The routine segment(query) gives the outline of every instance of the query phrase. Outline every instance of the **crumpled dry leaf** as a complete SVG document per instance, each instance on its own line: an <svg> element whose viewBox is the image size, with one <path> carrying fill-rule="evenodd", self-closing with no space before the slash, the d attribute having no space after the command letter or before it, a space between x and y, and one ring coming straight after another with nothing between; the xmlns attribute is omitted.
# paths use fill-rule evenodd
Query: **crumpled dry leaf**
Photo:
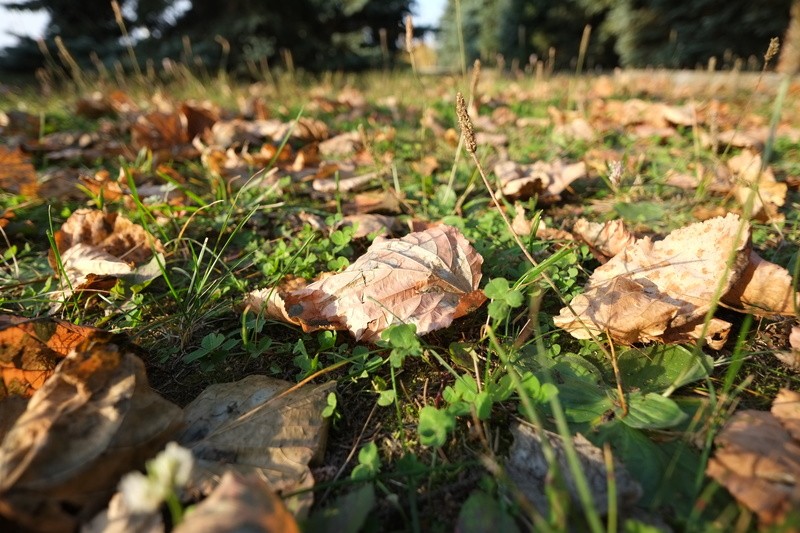
<svg viewBox="0 0 800 533"><path fill-rule="evenodd" d="M566 306L554 320L556 325L565 329L578 338L590 338L608 331L616 342L627 344L657 340L680 342L696 338L698 324L709 309L729 257L734 254L733 264L719 294L725 295L749 264L749 223L740 234L740 218L730 213L725 217L699 222L672 232L664 240L653 243L649 238L643 238L628 246L605 264L597 268L590 278L585 293L575 297L570 304L577 316ZM713 346L720 346L726 340L720 337L726 330L724 324L715 322L706 340Z"/></svg>
<svg viewBox="0 0 800 533"><path fill-rule="evenodd" d="M36 197L38 190L37 173L29 158L18 148L12 150L0 144L0 191L4 191L25 196Z"/></svg>
<svg viewBox="0 0 800 533"><path fill-rule="evenodd" d="M573 502L578 505L580 501L574 478L572 476L567 462L563 440L558 434L543 430L538 431L524 424L516 424L512 429L514 440L506 467L509 476L525 496L541 513L546 514L548 506L545 492L550 478L550 466L542 451L542 437L546 438L554 452L561 473L565 480L566 487ZM579 433L572 439L581 465L581 470L587 479L595 508L602 516L608 512L608 490L609 473L606 468L602 450L590 442ZM630 476L624 465L614 460L614 475L620 507L633 507L642 495L642 489L638 482Z"/></svg>
<svg viewBox="0 0 800 533"><path fill-rule="evenodd" d="M154 263L153 249L161 255L163 247L158 239L149 234L144 228L115 213L106 213L100 210L80 209L73 213L56 233L54 239L69 283L64 289L51 295L54 301L65 299L75 292L97 292L108 291L120 277L129 276L134 283L139 284L153 279L161 274L158 263ZM50 264L56 269L55 254L51 251L49 255Z"/></svg>
<svg viewBox="0 0 800 533"><path fill-rule="evenodd" d="M786 184L777 181L771 168L767 167L762 170L762 158L760 154L746 150L740 154L733 157L726 164L737 180L733 189L734 194L740 204L745 205L749 197L755 188L755 195L753 200L752 217L757 220L766 221L782 220L782 215L778 214L778 209L784 205L788 188Z"/></svg>
<svg viewBox="0 0 800 533"><path fill-rule="evenodd" d="M162 398L149 387L142 362L132 351L113 344L104 344L89 340L64 359L55 372L32 397L25 412L16 422L0 446L0 514L31 531L74 531L78 524L93 516L105 505L123 474L141 467L145 460L162 448L182 423L181 410Z"/></svg>
<svg viewBox="0 0 800 533"><path fill-rule="evenodd" d="M56 318L29 319L18 316L0 314L0 401L11 395L29 397L40 388L53 372L58 362L65 357L76 346L87 339L105 333L97 328L76 325ZM0 441L3 435L0 431Z"/></svg>
<svg viewBox="0 0 800 533"><path fill-rule="evenodd" d="M456 228L441 225L397 239L376 238L366 253L343 271L285 295L286 308L290 317L299 320L305 331L324 329L348 329L357 340L375 342L383 330L395 323L415 324L419 335L449 326L452 320L466 314L484 302L486 298L478 288L481 277L480 269L483 259Z"/></svg>
<svg viewBox="0 0 800 533"><path fill-rule="evenodd" d="M328 393L336 386L333 381L319 385L311 385L293 389L294 384L265 376L252 375L236 382L211 385L184 409L187 427L179 439L180 444L191 449L197 461L197 470L204 478L196 482L205 486L224 469L232 467L243 472L260 471L278 491L290 492L302 488L309 488L314 484L308 465L312 460L321 458L325 447L328 421L322 417ZM314 498L309 491L297 497L292 506L307 510Z"/></svg>
<svg viewBox="0 0 800 533"><path fill-rule="evenodd" d="M774 400L771 413L749 410L735 413L715 439L716 449L714 456L709 460L706 473L722 485L743 505L757 514L762 525L780 524L786 514L800 506L800 424L800 393L783 388Z"/></svg>
<svg viewBox="0 0 800 533"><path fill-rule="evenodd" d="M174 533L193 533L198 531L219 532L232 532L257 531L267 533L299 533L300 529L293 516L265 480L254 474L242 476L228 470L222 477L219 484L209 496L186 514L185 519L174 529Z"/></svg>
<svg viewBox="0 0 800 533"><path fill-rule="evenodd" d="M320 143L319 146L320 153L325 156L339 156L350 155L362 148L362 135L357 131L351 131L334 136Z"/></svg>
<svg viewBox="0 0 800 533"><path fill-rule="evenodd" d="M494 171L501 183L501 193L508 198L528 198L535 195L539 195L539 201L543 203L551 203L560 200L562 192L574 181L587 176L587 168L585 162L567 163L561 160L555 160L551 162L538 161L532 164L520 164L513 161L504 161L499 163L494 167Z"/></svg>
<svg viewBox="0 0 800 533"><path fill-rule="evenodd" d="M594 256L603 263L623 250L629 245L636 241L636 237L626 229L622 220L613 220L600 224L581 218L573 226L573 233L590 247Z"/></svg>
<svg viewBox="0 0 800 533"><path fill-rule="evenodd" d="M129 263L137 265L147 262L153 257L153 248L158 252L163 252L163 247L159 240L151 235L141 226L116 213L107 213L103 211L83 208L77 210L65 221L60 230L55 233L54 238L58 251L62 254L71 247L80 243L95 246L107 253ZM54 258L51 254L50 259L51 266L55 266Z"/></svg>
<svg viewBox="0 0 800 533"><path fill-rule="evenodd" d="M794 316L798 308L794 305L800 305L800 294L794 293L792 275L784 268L765 260L755 253L751 251L748 265L727 293L723 296L722 301L735 309L762 316L775 315Z"/></svg>
<svg viewBox="0 0 800 533"><path fill-rule="evenodd" d="M356 225L357 226L352 236L355 239L366 237L371 234L383 235L384 236L393 234L400 229L400 225L397 219L391 216L372 214L345 215L342 220L335 225L334 229Z"/></svg>

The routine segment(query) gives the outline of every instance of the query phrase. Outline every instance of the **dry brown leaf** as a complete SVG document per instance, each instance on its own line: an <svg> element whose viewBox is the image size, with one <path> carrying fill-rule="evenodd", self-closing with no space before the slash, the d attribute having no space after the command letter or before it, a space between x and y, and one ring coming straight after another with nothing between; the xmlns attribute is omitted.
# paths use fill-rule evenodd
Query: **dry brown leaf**
<svg viewBox="0 0 800 533"><path fill-rule="evenodd" d="M48 531L74 531L79 523L92 517L105 505L123 474L141 467L145 461L164 446L181 424L181 410L151 390L147 382L143 363L132 351L113 344L103 344L91 341L80 346L57 366L56 371L32 397L26 410L11 429L0 447L0 514L29 530Z"/></svg>
<svg viewBox="0 0 800 533"><path fill-rule="evenodd" d="M723 296L722 301L733 308L761 316L776 315L794 316L797 309L796 305L800 305L800 294L794 293L792 276L786 269L763 259L756 252L751 252L749 256L749 262L746 268L727 293Z"/></svg>
<svg viewBox="0 0 800 533"><path fill-rule="evenodd" d="M362 136L357 130L351 132L343 133L328 139L319 144L320 153L325 156L339 156L350 155L356 152L362 148Z"/></svg>
<svg viewBox="0 0 800 533"><path fill-rule="evenodd" d="M129 509L122 494L118 492L113 495L106 508L89 521L81 526L80 533L164 533L166 529L160 512L134 512Z"/></svg>
<svg viewBox="0 0 800 533"><path fill-rule="evenodd" d="M0 191L10 192L10 193L33 197L37 196L39 186L37 180L37 173L30 160L19 148L12 150L3 145L0 145Z"/></svg>
<svg viewBox="0 0 800 533"><path fill-rule="evenodd" d="M758 515L762 525L780 524L788 512L797 509L800 504L800 443L797 439L800 420L800 394L783 389L774 401L772 413L751 410L736 412L715 439L717 448L707 467L706 473L720 483L743 505Z"/></svg>
<svg viewBox="0 0 800 533"><path fill-rule="evenodd" d="M456 228L441 225L397 239L376 238L366 253L342 272L285 295L286 307L290 316L299 320L306 332L321 329L348 329L357 340L375 342L383 330L395 323L408 323L416 325L418 335L449 326L454 319L464 315L484 302L485 297L478 287L481 277L480 269L483 259Z"/></svg>
<svg viewBox="0 0 800 533"><path fill-rule="evenodd" d="M153 257L153 248L158 252L163 252L163 247L159 240L149 234L145 229L122 216L115 213L107 213L99 210L85 209L78 209L66 220L54 237L59 253L63 254L71 247L81 243L97 247L101 250L123 261L137 265L147 262ZM54 258L51 253L50 260L51 266L55 266Z"/></svg>
<svg viewBox="0 0 800 533"><path fill-rule="evenodd" d="M366 237L371 234L389 236L395 233L400 229L400 225L397 219L391 216L372 214L359 214L355 215L348 215L342 218L333 228L338 229L342 227L357 226L351 238L357 239Z"/></svg>
<svg viewBox="0 0 800 533"><path fill-rule="evenodd" d="M380 212L387 213L401 213L400 200L394 191L381 191L379 192L366 192L357 194L349 201L342 205L342 211L346 214L354 214Z"/></svg>
<svg viewBox="0 0 800 533"><path fill-rule="evenodd" d="M723 218L717 218L691 225L672 232L664 240L653 243L649 238L643 238L628 246L605 264L597 268L590 278L585 293L574 298L571 304L577 316L566 306L553 321L578 338L585 338L608 331L615 341L625 344L634 342L682 338L698 331L697 322L706 314L719 287L721 296L726 294L749 264L749 223L740 228L741 222L737 215L730 214ZM726 263L732 254L734 259L730 272L720 288L720 275L727 271ZM716 337L726 330L721 324L717 324L713 332ZM709 341L719 346L720 339L712 337Z"/></svg>
<svg viewBox="0 0 800 533"><path fill-rule="evenodd" d="M548 203L560 200L561 194L572 182L587 176L587 168L584 162L569 164L558 159L549 163L542 161L538 161L532 164L521 164L511 161L506 161L499 163L495 166L494 171L500 181L502 195L508 198L527 198L538 194L541 202Z"/></svg>
<svg viewBox="0 0 800 533"><path fill-rule="evenodd" d="M768 221L781 220L783 216L778 213L778 209L784 205L788 188L786 184L777 182L771 167L762 168L762 157L757 153L746 150L740 154L731 158L727 163L728 167L736 179L733 191L735 196L741 205L746 205L751 194L755 194L753 199L752 216L755 220Z"/></svg>
<svg viewBox="0 0 800 533"><path fill-rule="evenodd" d="M593 254L599 261L604 262L624 250L628 245L632 244L636 241L636 237L627 230L621 220L616 220L608 221L602 224L591 222L581 217L575 224L573 228L573 233L587 244L588 244Z"/></svg>
<svg viewBox="0 0 800 533"><path fill-rule="evenodd" d="M341 177L341 175L338 180L334 178L329 178L317 179L312 182L312 187L315 191L327 194L334 194L337 190L340 192L350 192L359 190L364 188L375 180L383 176L383 172L371 172L366 174Z"/></svg>
<svg viewBox="0 0 800 533"><path fill-rule="evenodd" d="M232 532L257 531L265 533L299 533L300 529L293 516L265 480L254 474L244 476L228 471L223 475L219 484L208 497L186 514L184 521L174 529L174 533L193 533L198 531L219 532Z"/></svg>
<svg viewBox="0 0 800 533"><path fill-rule="evenodd" d="M312 460L321 459L326 444L327 422L322 416L328 393L334 389L335 382L292 389L294 384L265 376L252 375L236 382L211 385L184 409L187 427L178 441L192 450L203 479L197 483L206 484L215 476L232 467L246 473L256 470L265 476L277 491L289 492L314 485L308 465ZM294 503L307 510L313 498L310 492L299 496Z"/></svg>
<svg viewBox="0 0 800 533"><path fill-rule="evenodd" d="M548 507L546 492L548 484L552 479L551 466L544 454L542 440L546 438L555 455L556 460L570 497L576 505L581 501L567 461L563 439L558 434L543 430L536 430L524 424L516 424L512 429L514 440L506 466L509 477L539 512L546 514ZM606 467L603 450L594 445L579 433L572 440L580 462L581 470L587 479L595 508L602 516L608 512L608 484L610 475ZM622 508L634 506L642 495L642 489L638 482L629 474L624 465L614 460L614 478L616 485L618 501Z"/></svg>
<svg viewBox="0 0 800 533"><path fill-rule="evenodd" d="M90 327L77 325L55 318L36 319L32 320L17 316L0 314L0 401L10 395L29 397L44 384L46 380L53 372L58 362L68 355L69 351L88 338L103 334L102 330Z"/></svg>

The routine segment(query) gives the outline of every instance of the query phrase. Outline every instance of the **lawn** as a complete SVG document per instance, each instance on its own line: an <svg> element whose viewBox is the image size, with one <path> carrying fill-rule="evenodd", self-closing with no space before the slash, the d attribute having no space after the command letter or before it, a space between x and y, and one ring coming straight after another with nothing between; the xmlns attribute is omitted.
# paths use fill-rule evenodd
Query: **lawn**
<svg viewBox="0 0 800 533"><path fill-rule="evenodd" d="M250 523L276 531L661 531L798 530L800 336L796 296L800 234L800 85L770 72L630 71L579 76L474 69L470 75L421 75L415 71L342 74L269 73L253 84L173 65L168 70L120 78L89 75L0 88L0 404L0 524L60 532L118 522L130 530L212 530Z"/></svg>

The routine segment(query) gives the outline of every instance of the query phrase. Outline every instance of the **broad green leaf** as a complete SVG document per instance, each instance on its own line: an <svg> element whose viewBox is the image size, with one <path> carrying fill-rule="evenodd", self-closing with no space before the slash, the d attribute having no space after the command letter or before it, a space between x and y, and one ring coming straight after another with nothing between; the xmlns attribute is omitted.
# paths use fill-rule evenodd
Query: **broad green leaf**
<svg viewBox="0 0 800 533"><path fill-rule="evenodd" d="M456 531L463 533L487 533L504 532L515 533L520 531L513 519L502 507L497 500L481 490L475 490L470 495L460 510L456 527Z"/></svg>
<svg viewBox="0 0 800 533"><path fill-rule="evenodd" d="M707 377L708 373L706 369L712 367L713 361L710 356L702 354L703 360L694 353L683 346L675 345L670 346L662 345L655 345L647 347L626 349L618 354L618 364L622 378L623 386L628 390L637 389L643 392L662 392L668 389L673 389L681 386Z"/></svg>
<svg viewBox="0 0 800 533"><path fill-rule="evenodd" d="M420 438L420 443L425 446L438 447L443 446L446 441L448 432L453 430L455 426L455 418L444 410L440 410L430 406L424 406L419 413L419 420L418 431Z"/></svg>
<svg viewBox="0 0 800 533"><path fill-rule="evenodd" d="M615 407L612 400L604 389L588 381L575 380L567 384L557 385L559 398L564 408L568 421L577 423L594 421L599 419Z"/></svg>
<svg viewBox="0 0 800 533"><path fill-rule="evenodd" d="M339 497L330 505L312 515L303 525L303 531L334 531L338 533L357 533L362 531L367 518L375 504L374 484L367 483L345 495Z"/></svg>
<svg viewBox="0 0 800 533"><path fill-rule="evenodd" d="M628 413L624 417L621 407L615 404L614 409L617 416L623 423L633 428L648 429L660 429L672 427L683 421L687 416L674 401L655 393L634 393L627 395Z"/></svg>
<svg viewBox="0 0 800 533"><path fill-rule="evenodd" d="M654 202L647 202L621 203L621 202L614 205L613 209L618 213L620 217L628 221L644 223L652 221L660 221L664 219L665 213L663 202L658 203Z"/></svg>
<svg viewBox="0 0 800 533"><path fill-rule="evenodd" d="M480 420L484 420L488 419L491 414L493 404L491 398L490 394L484 390L480 393L475 396L474 403L476 411L477 416Z"/></svg>
<svg viewBox="0 0 800 533"><path fill-rule="evenodd" d="M484 290L485 295L492 300L496 300L505 301L506 296L510 289L509 282L504 278L495 278L488 282Z"/></svg>

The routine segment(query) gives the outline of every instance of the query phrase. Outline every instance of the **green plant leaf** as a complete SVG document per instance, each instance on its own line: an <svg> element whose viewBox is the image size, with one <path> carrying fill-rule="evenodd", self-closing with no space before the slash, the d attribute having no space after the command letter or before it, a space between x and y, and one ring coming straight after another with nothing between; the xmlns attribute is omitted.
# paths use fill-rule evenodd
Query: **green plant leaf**
<svg viewBox="0 0 800 533"><path fill-rule="evenodd" d="M617 357L623 385L627 390L637 389L643 392L656 392L660 393L668 389L674 389L689 383L703 379L709 375L707 370L713 366L713 359L705 353L700 357L685 347L677 345L654 345L649 347L637 348L629 348L619 353Z"/></svg>
<svg viewBox="0 0 800 533"><path fill-rule="evenodd" d="M493 403L490 394L484 390L476 395L474 401L477 417L481 420L487 420L491 414Z"/></svg>
<svg viewBox="0 0 800 533"><path fill-rule="evenodd" d="M504 532L514 533L520 531L513 519L502 507L497 500L482 490L475 490L470 495L460 510L455 530L464 533L481 533Z"/></svg>
<svg viewBox="0 0 800 533"><path fill-rule="evenodd" d="M358 456L359 463L351 473L351 479L360 480L372 479L380 472L381 464L377 446L374 441L368 443L360 449Z"/></svg>
<svg viewBox="0 0 800 533"><path fill-rule="evenodd" d="M383 407L388 406L394 403L396 396L395 390L391 389L386 389L388 390L381 391L379 395L378 402L377 400L378 405Z"/></svg>
<svg viewBox="0 0 800 533"><path fill-rule="evenodd" d="M367 483L343 496L338 497L333 503L312 515L303 525L303 531L330 531L340 533L357 533L362 530L369 514L375 505L376 500L373 483Z"/></svg>
<svg viewBox="0 0 800 533"><path fill-rule="evenodd" d="M337 405L337 398L335 392L330 392L327 397L327 403L326 407L322 410L322 415L325 419L333 415L336 409Z"/></svg>
<svg viewBox="0 0 800 533"><path fill-rule="evenodd" d="M420 443L425 446L436 447L442 447L446 441L448 432L452 431L455 427L455 417L446 411L430 406L424 406L419 413L419 418L418 431L420 438Z"/></svg>
<svg viewBox="0 0 800 533"><path fill-rule="evenodd" d="M623 418L621 407L614 405L614 409L617 416L623 423L633 428L648 429L660 429L672 427L682 422L687 416L674 401L655 393L632 393L627 396L627 400L629 411Z"/></svg>

